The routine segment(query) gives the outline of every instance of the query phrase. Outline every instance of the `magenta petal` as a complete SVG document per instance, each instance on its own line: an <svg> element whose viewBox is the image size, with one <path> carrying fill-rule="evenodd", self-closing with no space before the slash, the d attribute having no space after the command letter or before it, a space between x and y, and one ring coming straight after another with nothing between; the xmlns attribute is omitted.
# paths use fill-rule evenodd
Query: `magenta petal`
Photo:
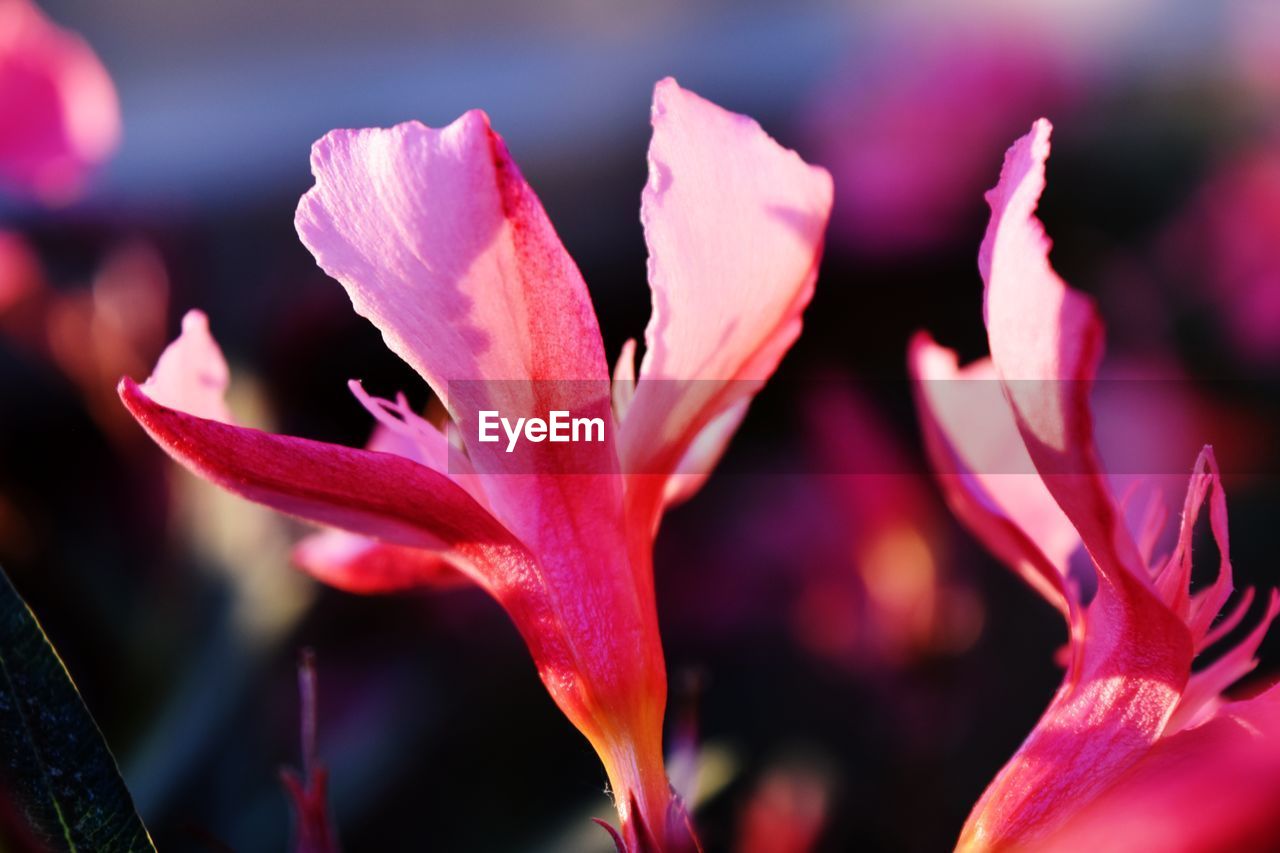
<svg viewBox="0 0 1280 853"><path fill-rule="evenodd" d="M999 184L987 196L993 214L978 260L986 285L986 318L992 358L1028 452L1046 487L1075 527L1098 570L1099 588L1087 611L1076 666L1029 737L983 795L963 829L960 846L992 847L1041 839L1137 762L1163 733L1185 687L1194 650L1190 630L1155 594L1138 548L1113 497L1095 447L1089 393L1102 347L1102 326L1089 299L1067 287L1048 264L1049 241L1034 214L1043 186L1050 127L1043 119L1007 153Z"/></svg>
<svg viewBox="0 0 1280 853"><path fill-rule="evenodd" d="M721 109L667 79L658 84L654 94L649 178L642 201L653 303L638 386L621 432L624 469L645 476L632 504L639 517L656 521L667 476L675 472L695 438L714 418L749 400L771 374L800 331L801 315L811 295L832 198L831 176L778 145L753 120ZM733 430L717 430L713 440L723 445ZM710 460L720 455L715 451L699 455Z"/></svg>
<svg viewBox="0 0 1280 853"><path fill-rule="evenodd" d="M331 131L312 147L312 168L317 183L300 201L296 216L297 232L323 268L346 288L356 310L379 327L388 346L421 374L450 410L477 473L503 475L481 478L477 483L494 515L536 552L549 540L570 564L583 559L571 546L600 550L621 538L586 520L609 516L622 500L615 450L610 442L530 446L526 453L507 454L501 444L478 442L477 412L488 409L513 418L563 410L585 417L609 415L609 374L595 317L582 277L560 242L542 208L483 113L473 110L440 131L412 122L385 129ZM577 475L572 490L540 476L561 472ZM562 531L576 529L583 541L565 545Z"/></svg>
<svg viewBox="0 0 1280 853"><path fill-rule="evenodd" d="M507 531L447 476L397 455L349 448L306 439L275 435L190 415L154 401L128 377L120 382L119 392L124 404L157 443L179 462L206 479L248 499L313 522L371 536L399 545L433 548L519 547Z"/></svg>
<svg viewBox="0 0 1280 853"><path fill-rule="evenodd" d="M953 511L994 554L1009 565L1074 625L1080 617L1078 595L1065 584L1071 555L1081 546L1078 534L1036 474L988 358L960 369L955 353L936 344L923 332L911 342L909 362L925 444L942 491Z"/></svg>
<svg viewBox="0 0 1280 853"><path fill-rule="evenodd" d="M1127 853L1134 850L1158 850L1164 853L1209 853L1273 849L1280 832L1280 732L1280 690L1274 688L1252 699L1227 704L1212 721L1161 740L1136 767L1037 849L1049 853Z"/></svg>
<svg viewBox="0 0 1280 853"><path fill-rule="evenodd" d="M471 582L453 566L447 554L441 551L393 545L342 530L326 530L308 536L296 545L292 555L295 563L318 581L348 592L363 594L387 593L422 587L445 588L466 585Z"/></svg>

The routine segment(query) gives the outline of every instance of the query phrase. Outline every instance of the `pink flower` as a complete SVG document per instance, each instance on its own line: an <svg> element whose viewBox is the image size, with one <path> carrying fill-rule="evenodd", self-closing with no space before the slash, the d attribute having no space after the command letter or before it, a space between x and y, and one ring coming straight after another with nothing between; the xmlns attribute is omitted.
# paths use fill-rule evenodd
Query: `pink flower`
<svg viewBox="0 0 1280 853"><path fill-rule="evenodd" d="M667 682L653 599L651 543L665 507L698 487L761 386L800 331L800 314L810 298L831 200L830 177L777 145L752 120L723 110L665 80L655 88L649 180L641 201L654 306L637 383L631 345L624 350L612 387L597 323L584 282L485 114L474 110L440 131L413 122L384 130L333 131L312 148L316 185L298 205L297 230L322 267L344 285L357 311L378 326L389 348L415 368L446 406L453 426L442 432L399 401L373 399L353 382L353 391L381 423L367 451L231 426L222 399L228 373L202 315L193 312L145 385L123 379L119 390L127 407L159 444L190 469L233 492L344 533L303 550L304 562L330 584L367 593L435 583L440 574L459 573L486 589L505 608L526 641L550 695L602 756L630 849L661 849L678 843L670 824L681 818L664 773L661 740ZM517 455L478 440L477 413L483 409L514 416L554 410L600 415L609 423L603 443L527 444Z"/></svg>
<svg viewBox="0 0 1280 853"><path fill-rule="evenodd" d="M1273 594L1262 619L1239 643L1193 674L1192 661L1239 624L1253 598L1252 589L1215 625L1232 592L1225 499L1212 449L1206 446L1195 464L1173 553L1159 558L1153 553L1164 519L1157 501L1131 525L1124 512L1135 507L1115 496L1095 446L1089 392L1102 351L1103 328L1092 301L1063 283L1048 263L1049 241L1034 213L1043 185L1051 126L1043 119L1008 152L998 186L988 194L992 217L979 256L991 357L960 369L955 354L920 335L910 352L927 446L953 510L983 542L1061 611L1070 635L1065 679L1039 723L978 801L958 844L967 851L1040 843L1115 786L1162 783L1170 774L1149 770L1163 762L1203 758L1205 739L1238 723L1278 700L1270 693L1246 702L1227 702L1221 693L1254 667L1253 655L1278 607ZM1192 531L1204 502L1221 557L1216 579L1193 595L1190 591ZM1207 821L1208 816L1168 813L1168 820ZM1258 743L1274 750L1274 739L1251 734Z"/></svg>
<svg viewBox="0 0 1280 853"><path fill-rule="evenodd" d="M106 159L116 146L120 129L119 106L113 84L96 55L80 37L53 24L29 0L0 0L0 181L10 189L50 202L64 201L77 192L88 172Z"/></svg>

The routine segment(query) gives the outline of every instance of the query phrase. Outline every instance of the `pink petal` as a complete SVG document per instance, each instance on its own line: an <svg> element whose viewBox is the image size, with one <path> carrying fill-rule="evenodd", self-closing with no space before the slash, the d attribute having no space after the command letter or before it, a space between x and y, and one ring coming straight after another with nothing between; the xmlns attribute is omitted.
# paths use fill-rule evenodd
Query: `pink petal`
<svg viewBox="0 0 1280 853"><path fill-rule="evenodd" d="M1134 850L1157 850L1169 853L1215 853L1222 850L1272 850L1280 833L1280 812L1275 805L1280 799L1280 691L1274 688L1253 699L1228 704L1208 723L1161 740L1146 758L1089 807L1036 849L1056 853L1072 853L1083 850L1093 853L1124 853Z"/></svg>
<svg viewBox="0 0 1280 853"><path fill-rule="evenodd" d="M53 24L29 0L5 0L0 3L0 182L49 202L64 201L79 189L89 171L107 158L116 145L119 134L119 107L113 84L98 58L80 37Z"/></svg>
<svg viewBox="0 0 1280 853"><path fill-rule="evenodd" d="M909 361L925 445L942 491L953 511L994 554L1005 562L1074 624L1081 618L1079 593L1066 587L1070 557L1080 546L1079 536L1035 472L988 358L959 369L956 355L921 332L910 344Z"/></svg>
<svg viewBox="0 0 1280 853"><path fill-rule="evenodd" d="M414 547L461 549L466 553L495 549L519 549L518 543L464 491L442 474L397 455L349 448L306 439L275 435L188 414L156 401L130 378L120 382L119 392L124 404L157 443L191 471L235 494L313 522L371 536L396 544Z"/></svg>
<svg viewBox="0 0 1280 853"><path fill-rule="evenodd" d="M1008 151L998 185L986 195L993 213L978 258L985 285L985 314L992 360L1003 383L1028 451L1047 487L1079 532L1083 542L1104 574L1127 573L1146 578L1139 552L1113 499L1094 444L1089 392L1102 351L1103 329L1091 299L1067 286L1048 263L1049 240L1034 212L1045 183L1044 168L1049 151L1050 124L1043 118Z"/></svg>
<svg viewBox="0 0 1280 853"><path fill-rule="evenodd" d="M663 496L663 507L670 507L686 501L699 491L726 451L729 443L745 416L751 401L750 397L739 400L718 414L697 433L673 472L666 481Z"/></svg>
<svg viewBox="0 0 1280 853"><path fill-rule="evenodd" d="M163 351L150 377L142 386L143 393L152 400L164 406L204 418L230 424L233 420L224 400L230 379L229 370L220 348L210 333L207 317L197 309L184 315L181 335Z"/></svg>
<svg viewBox="0 0 1280 853"><path fill-rule="evenodd" d="M311 153L316 184L299 202L295 226L322 268L345 287L357 312L379 327L388 346L422 375L469 437L475 410L486 407L513 414L526 408L529 388L513 380L539 380L547 393L568 393L550 380L598 380L606 389L608 374L598 327L584 282L533 193L482 112L472 111L440 131L410 122L388 129L335 130L316 142ZM469 446L474 457L489 452L489 445Z"/></svg>
<svg viewBox="0 0 1280 853"><path fill-rule="evenodd" d="M416 369L446 404L477 474L502 474L480 479L493 514L536 552L548 541L571 562L562 531L575 530L588 541L605 533L581 520L609 514L622 500L612 443L524 444L520 453L506 453L503 443L478 442L478 411L495 410L505 417L546 416L550 410L566 410L576 416L610 418L608 373L597 323L582 278L557 237L542 208L482 112L472 111L440 131L412 122L387 129L335 130L313 145L311 166L317 183L298 203L297 231L322 267L345 287L357 312L371 320L394 352ZM540 476L554 473L580 475L572 490ZM611 540L608 536L590 543L594 549Z"/></svg>
<svg viewBox="0 0 1280 853"><path fill-rule="evenodd" d="M712 105L668 79L656 85L653 104L649 178L642 201L653 303L638 386L620 436L625 470L640 475L631 499L638 523L656 525L667 476L675 472L698 433L716 417L749 400L771 374L800 331L800 316L811 295L832 198L831 176L778 145L754 121ZM723 443L729 435L720 430L714 439ZM699 454L705 459L716 459L718 452Z"/></svg>
<svg viewBox="0 0 1280 853"><path fill-rule="evenodd" d="M612 400L615 422L622 423L634 397L636 380L635 371L636 341L630 337L623 345L614 369L612 380Z"/></svg>
<svg viewBox="0 0 1280 853"><path fill-rule="evenodd" d="M1102 328L1090 300L1067 287L1048 264L1049 239L1033 213L1044 185L1044 163L1049 151L1049 124L1042 120L1008 152L998 186L987 195L993 214L978 260L986 285L986 317L992 358L1031 459L1053 497L1079 533L1098 570L1099 589L1087 612L1075 679L1065 683L1030 736L977 803L961 835L961 845L997 846L1041 839L1139 760L1164 730L1186 683L1193 653L1191 631L1155 595L1136 545L1112 496L1094 444L1089 392L1102 348Z"/></svg>
<svg viewBox="0 0 1280 853"><path fill-rule="evenodd" d="M319 581L348 592L364 594L387 593L422 587L445 588L467 585L471 582L453 567L447 555L440 551L392 545L342 530L326 530L304 538L293 550L293 559L298 566Z"/></svg>
<svg viewBox="0 0 1280 853"><path fill-rule="evenodd" d="M573 445L574 452L551 455L552 444L533 445L533 454L506 454L501 446L476 442L478 410L493 409L510 418L562 409L580 416L610 416L608 374L596 321L580 275L557 238L542 209L482 113L472 111L442 131L408 123L388 130L334 131L313 147L315 186L300 202L296 220L299 234L323 268L345 286L357 311L379 327L389 347L417 370L445 402L462 435L493 514L537 555L537 568L527 579L538 587L526 593L550 609L539 624L517 619L553 697L603 754L620 796L635 792L647 812L667 801L658 746L666 680L653 605L648 553L633 553L622 524L622 487L611 443ZM628 767L643 768L644 778L636 781ZM554 640L560 652L544 651Z"/></svg>

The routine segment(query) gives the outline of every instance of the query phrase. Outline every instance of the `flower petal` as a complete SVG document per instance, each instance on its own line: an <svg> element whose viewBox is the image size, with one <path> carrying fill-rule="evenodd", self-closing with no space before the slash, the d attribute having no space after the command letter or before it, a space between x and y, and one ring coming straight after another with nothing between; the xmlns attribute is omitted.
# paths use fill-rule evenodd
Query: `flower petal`
<svg viewBox="0 0 1280 853"><path fill-rule="evenodd" d="M1186 683L1194 650L1189 628L1156 596L1141 557L1108 485L1094 442L1089 391L1102 350L1102 327L1090 300L1065 285L1048 263L1048 239L1034 212L1044 185L1044 165L1049 149L1049 123L1041 119L1007 154L999 183L987 196L993 214L978 259L986 285L985 310L992 359L1028 452L1047 489L1076 528L1098 571L1098 592L1088 607L1077 665L1027 740L982 796L962 831L960 847L983 849L1043 838L1142 757L1164 730Z"/></svg>
<svg viewBox="0 0 1280 853"><path fill-rule="evenodd" d="M1081 616L1079 596L1067 586L1070 556L1081 546L1078 534L1035 472L988 358L960 369L955 352L938 345L922 332L910 344L909 361L925 445L942 491L953 511L983 543L1074 624Z"/></svg>
<svg viewBox="0 0 1280 853"><path fill-rule="evenodd" d="M1068 287L1048 263L1049 240L1034 213L1045 184L1044 169L1049 150L1050 124L1043 118L1008 151L998 185L986 195L993 214L979 254L979 266L986 284L984 308L992 361L1002 381L1028 451L1038 471L1104 574L1124 572L1145 580L1146 573L1137 548L1110 491L1094 442L1089 393L1102 352L1103 327L1090 298Z"/></svg>
<svg viewBox="0 0 1280 853"><path fill-rule="evenodd" d="M697 435L715 418L750 399L769 376L800 331L800 317L811 296L832 199L831 176L778 145L753 120L726 111L681 88L669 78L656 85L653 102L649 176L642 202L653 303L638 386L620 436L625 470L640 476L631 499L636 517L656 525L667 476L674 473ZM719 453L701 454L713 460Z"/></svg>
<svg viewBox="0 0 1280 853"><path fill-rule="evenodd" d="M1280 689L1273 688L1255 698L1228 704L1210 722L1161 740L1142 761L1096 801L1035 850L1053 853L1073 853L1084 849L1098 853L1126 853L1133 850L1158 850L1170 853L1210 853L1214 851L1272 849L1280 832L1280 811L1274 806L1280 798Z"/></svg>
<svg viewBox="0 0 1280 853"><path fill-rule="evenodd" d="M179 462L202 477L248 499L313 522L371 536L399 545L429 548L512 547L519 546L507 531L447 476L397 455L356 449L300 438L281 436L187 414L153 400L142 386L127 378L120 382L119 393L126 407L159 445Z"/></svg>
<svg viewBox="0 0 1280 853"><path fill-rule="evenodd" d="M392 545L342 530L325 530L307 537L295 546L292 557L297 565L317 580L344 591L362 594L386 593L424 587L445 588L469 585L470 580L453 567L446 555L442 551Z"/></svg>
<svg viewBox="0 0 1280 853"><path fill-rule="evenodd" d="M203 418L229 424L234 421L224 401L230 378L229 369L221 350L210 334L207 317L202 311L192 310L183 317L181 335L162 352L151 375L141 387L144 394L156 403Z"/></svg>
<svg viewBox="0 0 1280 853"><path fill-rule="evenodd" d="M605 534L600 525L590 531L584 519L617 516L622 498L610 428L603 442L523 444L519 453L507 453L503 442L479 442L478 412L489 409L513 420L563 409L578 417L610 418L609 374L595 317L582 277L560 242L537 199L482 112L472 111L440 131L412 121L389 129L335 130L316 142L311 153L316 184L300 201L296 216L297 231L322 268L345 287L357 312L379 327L388 346L419 372L445 404L460 433L475 473L502 475L478 478L493 515L542 558L554 548L569 564L581 558L564 544L566 529L586 537ZM568 489L547 474L572 474L575 487Z"/></svg>
<svg viewBox="0 0 1280 853"><path fill-rule="evenodd" d="M558 380L597 380L607 390L608 370L594 312L582 277L561 244L541 206L483 112L471 111L440 131L412 121L389 129L334 130L315 143L311 155L316 184L300 201L296 216L297 232L322 268L345 287L357 312L378 326L388 346L427 381L469 437L477 409L497 409L505 415L523 414L529 388L516 380L537 380L554 396ZM468 441L473 458L492 448ZM551 399L542 413L559 406Z"/></svg>

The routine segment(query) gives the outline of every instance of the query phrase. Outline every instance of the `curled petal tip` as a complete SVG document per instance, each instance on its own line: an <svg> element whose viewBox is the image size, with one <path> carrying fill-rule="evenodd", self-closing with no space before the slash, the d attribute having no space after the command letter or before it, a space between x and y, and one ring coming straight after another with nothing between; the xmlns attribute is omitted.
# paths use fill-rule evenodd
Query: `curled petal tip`
<svg viewBox="0 0 1280 853"><path fill-rule="evenodd" d="M608 822L602 819L593 817L592 821L602 828L608 833L616 848L617 853L629 853L626 844L619 831Z"/></svg>

